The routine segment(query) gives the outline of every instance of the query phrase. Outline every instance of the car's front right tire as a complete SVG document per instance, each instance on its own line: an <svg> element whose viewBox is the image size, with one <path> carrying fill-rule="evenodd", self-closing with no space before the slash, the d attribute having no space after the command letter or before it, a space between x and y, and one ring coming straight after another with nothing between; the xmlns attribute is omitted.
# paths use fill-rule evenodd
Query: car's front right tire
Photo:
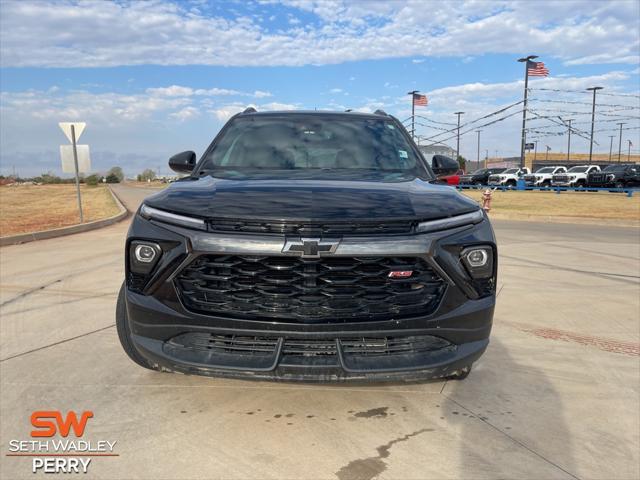
<svg viewBox="0 0 640 480"><path fill-rule="evenodd" d="M134 346L131 337L131 332L129 324L125 301L125 286L124 281L118 295L116 310L116 326L119 339L124 350L130 359L140 366L153 370L157 370L143 357L139 353Z"/></svg>

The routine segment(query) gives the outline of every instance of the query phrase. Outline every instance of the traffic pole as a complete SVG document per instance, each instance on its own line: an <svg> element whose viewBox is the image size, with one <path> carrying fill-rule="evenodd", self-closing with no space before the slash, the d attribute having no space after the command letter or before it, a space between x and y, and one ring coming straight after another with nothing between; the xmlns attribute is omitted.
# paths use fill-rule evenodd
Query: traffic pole
<svg viewBox="0 0 640 480"><path fill-rule="evenodd" d="M415 139L415 107L414 96L418 91L415 90L407 93L411 95L412 113L411 117L412 121L412 126L411 131L412 139L416 140Z"/></svg>
<svg viewBox="0 0 640 480"><path fill-rule="evenodd" d="M618 163L622 162L621 161L621 153L622 135L622 128L625 123L618 123L619 127L620 125L619 142Z"/></svg>
<svg viewBox="0 0 640 480"><path fill-rule="evenodd" d="M83 212L82 207L80 187L79 180L79 171L76 140L75 130L75 126L71 124L71 129L73 150L75 173L75 179L77 194L79 213L80 223L83 223Z"/></svg>
<svg viewBox="0 0 640 480"><path fill-rule="evenodd" d="M593 91L592 113L591 126L590 144L589 159L589 165L593 164L592 163L593 141L594 130L595 116L595 110L596 94L597 90L603 89L603 87L591 87L586 89Z"/></svg>
<svg viewBox="0 0 640 480"><path fill-rule="evenodd" d="M570 155L571 135L571 125L572 119L568 119L568 138L567 157L567 162L571 161L570 160Z"/></svg>

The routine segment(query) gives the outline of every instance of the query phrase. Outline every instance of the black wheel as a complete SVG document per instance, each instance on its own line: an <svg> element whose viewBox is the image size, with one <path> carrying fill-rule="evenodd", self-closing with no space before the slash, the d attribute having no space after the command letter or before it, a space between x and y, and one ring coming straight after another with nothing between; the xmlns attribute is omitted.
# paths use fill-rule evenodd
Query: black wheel
<svg viewBox="0 0 640 480"><path fill-rule="evenodd" d="M542 187L546 187L547 188L551 187L551 182L548 180L544 181L541 185Z"/></svg>
<svg viewBox="0 0 640 480"><path fill-rule="evenodd" d="M125 302L125 286L124 282L119 292L116 309L116 324L118 336L121 344L125 352L133 362L145 368L153 370L157 370L150 365L147 360L140 355L133 345L131 339L131 332L129 326Z"/></svg>
<svg viewBox="0 0 640 480"><path fill-rule="evenodd" d="M471 371L472 367L472 365L470 364L459 369L452 373L452 374L445 377L446 380L463 380L468 377Z"/></svg>
<svg viewBox="0 0 640 480"><path fill-rule="evenodd" d="M576 183L575 187L580 189L585 188L585 183L584 181L580 181Z"/></svg>
<svg viewBox="0 0 640 480"><path fill-rule="evenodd" d="M620 181L616 181L614 185L615 187L620 189L625 188L625 186L624 182Z"/></svg>
<svg viewBox="0 0 640 480"><path fill-rule="evenodd" d="M512 188L514 188L516 186L516 182L514 180L510 180L506 182L506 186Z"/></svg>

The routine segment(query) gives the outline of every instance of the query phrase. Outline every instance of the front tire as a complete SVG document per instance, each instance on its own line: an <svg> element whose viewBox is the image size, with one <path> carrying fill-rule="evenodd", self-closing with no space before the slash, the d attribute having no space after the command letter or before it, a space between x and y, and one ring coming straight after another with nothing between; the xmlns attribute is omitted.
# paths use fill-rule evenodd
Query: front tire
<svg viewBox="0 0 640 480"><path fill-rule="evenodd" d="M118 295L116 310L116 324L118 336L121 344L125 352L130 359L141 367L152 370L158 370L153 368L145 358L141 356L132 343L131 335L125 301L125 285L123 282Z"/></svg>

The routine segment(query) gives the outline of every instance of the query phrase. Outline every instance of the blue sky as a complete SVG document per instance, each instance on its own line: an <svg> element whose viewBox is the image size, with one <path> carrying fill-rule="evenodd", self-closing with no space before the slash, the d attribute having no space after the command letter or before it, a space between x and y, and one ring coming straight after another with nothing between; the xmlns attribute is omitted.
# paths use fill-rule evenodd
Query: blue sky
<svg viewBox="0 0 640 480"><path fill-rule="evenodd" d="M589 131L590 95L583 89L595 85L606 87L599 98L595 151L609 151L609 135L616 135L616 121L624 121L623 143L630 138L637 153L640 142L639 57L640 3L633 1L603 2L563 1L369 2L317 1L177 2L156 0L143 2L0 1L0 170L7 175L14 167L25 176L49 170L60 173L58 145L67 141L56 124L60 121L87 121L87 128L80 142L90 144L96 172L120 164L129 175L151 166L165 171L168 156L189 148L200 154L227 119L250 104L262 110L287 109L373 110L381 108L403 120L410 115L409 89L427 93L430 105L416 111L423 116L416 131L426 139L442 133L443 124L455 121L454 111L465 111L463 125L522 99L523 66L514 60L525 54L538 54L552 72L549 78L531 80L532 112L545 118L530 121L531 137L559 152L567 146L556 118L573 118L579 133ZM501 115L514 114L501 122L482 128L481 150L502 156L518 155L520 117L516 106ZM475 129L490 119L465 126L460 153L473 159L477 155ZM578 134L572 141L573 149L587 151L588 141ZM449 138L444 134L425 143Z"/></svg>

